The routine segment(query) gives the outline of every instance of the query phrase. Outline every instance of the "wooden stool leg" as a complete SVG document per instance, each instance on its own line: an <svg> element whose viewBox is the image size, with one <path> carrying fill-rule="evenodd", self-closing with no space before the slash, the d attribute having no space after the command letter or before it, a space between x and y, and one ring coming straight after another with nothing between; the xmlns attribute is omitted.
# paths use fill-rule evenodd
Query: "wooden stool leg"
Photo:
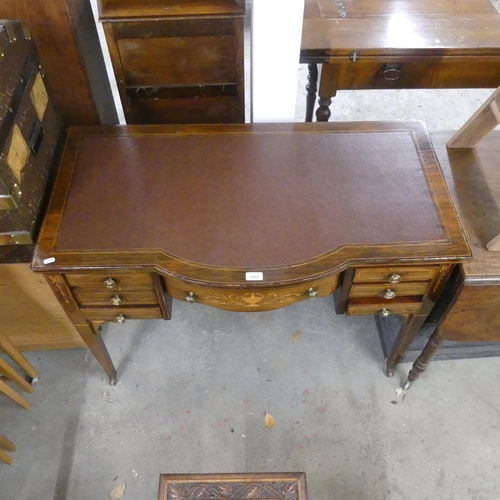
<svg viewBox="0 0 500 500"><path fill-rule="evenodd" d="M3 435L0 435L0 448L9 451L15 451L16 449L15 445Z"/></svg>
<svg viewBox="0 0 500 500"><path fill-rule="evenodd" d="M12 367L2 359L0 359L0 372L9 380L15 383L25 391L29 393L33 392L32 386Z"/></svg>
<svg viewBox="0 0 500 500"><path fill-rule="evenodd" d="M438 329L436 329L429 339L422 352L415 361L409 373L407 381L403 386L403 390L408 390L413 382L419 378L422 373L426 370L432 358L442 344L443 340L439 333Z"/></svg>
<svg viewBox="0 0 500 500"><path fill-rule="evenodd" d="M12 464L12 459L7 453L0 449L0 460L7 464Z"/></svg>
<svg viewBox="0 0 500 500"><path fill-rule="evenodd" d="M38 374L35 369L20 352L10 341L6 336L0 333L0 347L21 369L25 371L27 375L33 379L37 378Z"/></svg>
<svg viewBox="0 0 500 500"><path fill-rule="evenodd" d="M0 393L4 394L14 401L16 402L24 408L28 410L31 406L29 402L6 384L3 380L0 380Z"/></svg>

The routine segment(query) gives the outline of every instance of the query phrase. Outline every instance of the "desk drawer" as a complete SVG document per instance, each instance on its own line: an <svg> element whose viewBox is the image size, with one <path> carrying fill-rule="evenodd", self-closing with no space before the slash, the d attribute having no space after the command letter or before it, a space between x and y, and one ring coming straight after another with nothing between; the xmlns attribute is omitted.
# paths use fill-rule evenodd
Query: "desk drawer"
<svg viewBox="0 0 500 500"><path fill-rule="evenodd" d="M75 296L82 306L91 305L114 306L118 307L122 305L142 305L157 304L158 302L156 294L153 290L147 290L145 291L127 291L119 293L116 293L112 291L106 292L99 292L89 291L75 292Z"/></svg>
<svg viewBox="0 0 500 500"><path fill-rule="evenodd" d="M111 307L101 308L82 308L81 311L83 315L87 320L92 321L113 322L122 323L129 319L161 319L162 315L160 309L157 307L119 307L115 308Z"/></svg>
<svg viewBox="0 0 500 500"><path fill-rule="evenodd" d="M165 279L167 292L174 298L192 303L198 303L222 309L234 311L263 311L276 309L303 300L332 294L338 285L338 274L321 280L317 280L304 284L277 287L213 288L188 284L169 278Z"/></svg>
<svg viewBox="0 0 500 500"><path fill-rule="evenodd" d="M418 299L406 298L400 299L396 302L387 300L383 300L358 298L359 299L351 299L348 301L346 313L348 315L388 315L397 314L401 315L410 314L414 314L419 311L423 303Z"/></svg>
<svg viewBox="0 0 500 500"><path fill-rule="evenodd" d="M473 56L435 57L397 56L390 57L382 55L369 56L362 52L355 63L349 60L345 62L345 58L330 58L330 64L323 64L321 80L321 88L328 94L334 95L327 87L335 87L339 90L353 89L390 89L433 88L478 88L479 85L493 88L498 86L498 75L500 71L500 58L496 56L481 56L477 54Z"/></svg>
<svg viewBox="0 0 500 500"><path fill-rule="evenodd" d="M354 284L351 288L350 293L350 297L378 297L392 300L404 296L421 296L425 294L429 284L427 281L422 283L411 283L389 284Z"/></svg>
<svg viewBox="0 0 500 500"><path fill-rule="evenodd" d="M362 282L367 283L377 282L386 283L400 283L414 281L428 281L432 280L438 270L439 266L401 266L397 267L375 267L357 268L355 272L353 282L358 283Z"/></svg>
<svg viewBox="0 0 500 500"><path fill-rule="evenodd" d="M65 275L66 279L71 287L84 288L87 290L111 290L115 291L128 290L146 290L153 289L151 275L148 273L117 273L111 271L107 273L99 273L77 274L69 273Z"/></svg>

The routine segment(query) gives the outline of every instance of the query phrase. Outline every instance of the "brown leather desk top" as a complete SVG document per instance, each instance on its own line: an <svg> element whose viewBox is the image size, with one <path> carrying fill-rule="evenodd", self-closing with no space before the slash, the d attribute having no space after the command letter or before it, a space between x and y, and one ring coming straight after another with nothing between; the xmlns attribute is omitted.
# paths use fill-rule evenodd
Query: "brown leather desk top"
<svg viewBox="0 0 500 500"><path fill-rule="evenodd" d="M244 280L242 271L266 271L266 278L272 282L304 279L337 271L359 258L366 262L438 260L468 256L469 252L423 123L362 123L194 126L75 127L70 132L49 212L39 240L33 265L36 271L63 270L100 266L153 266L165 272L195 280L238 283ZM43 264L47 258L55 258L55 262Z"/></svg>

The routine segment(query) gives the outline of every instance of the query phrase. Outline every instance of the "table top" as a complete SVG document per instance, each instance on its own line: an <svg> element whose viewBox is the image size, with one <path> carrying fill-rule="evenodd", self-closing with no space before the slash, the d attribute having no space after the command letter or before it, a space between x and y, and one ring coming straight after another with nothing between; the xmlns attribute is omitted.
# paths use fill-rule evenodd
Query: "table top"
<svg viewBox="0 0 500 500"><path fill-rule="evenodd" d="M371 53L414 50L424 54L426 50L433 54L452 55L471 53L488 55L500 53L500 3L496 0L417 0L306 0L302 35L301 52L310 56L323 54L338 55L354 50L362 51L366 55Z"/></svg>
<svg viewBox="0 0 500 500"><path fill-rule="evenodd" d="M487 251L486 244L500 233L500 166L498 160L500 156L500 131L494 131L480 141L475 149L446 149L446 144L455 132L440 132L432 135L432 139L451 194L463 225L474 258L462 263L465 279L470 282L500 281L500 252Z"/></svg>
<svg viewBox="0 0 500 500"><path fill-rule="evenodd" d="M73 270L102 266L153 266L167 274L210 283L245 283L245 271L265 271L265 281L276 283L309 279L337 272L354 262L369 263L439 261L464 257L470 253L423 123L356 123L278 124L183 126L74 127L70 131L49 210L36 248L33 269L39 271Z"/></svg>

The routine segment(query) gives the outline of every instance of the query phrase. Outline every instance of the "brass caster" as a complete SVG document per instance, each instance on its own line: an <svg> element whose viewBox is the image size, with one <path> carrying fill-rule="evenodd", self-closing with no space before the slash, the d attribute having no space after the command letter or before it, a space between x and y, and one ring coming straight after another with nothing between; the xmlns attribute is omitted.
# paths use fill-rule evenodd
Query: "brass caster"
<svg viewBox="0 0 500 500"><path fill-rule="evenodd" d="M394 369L386 369L385 374L386 376L390 378L393 377L394 373Z"/></svg>
<svg viewBox="0 0 500 500"><path fill-rule="evenodd" d="M117 377L115 376L109 378L109 382L111 386L115 386L117 383Z"/></svg>

